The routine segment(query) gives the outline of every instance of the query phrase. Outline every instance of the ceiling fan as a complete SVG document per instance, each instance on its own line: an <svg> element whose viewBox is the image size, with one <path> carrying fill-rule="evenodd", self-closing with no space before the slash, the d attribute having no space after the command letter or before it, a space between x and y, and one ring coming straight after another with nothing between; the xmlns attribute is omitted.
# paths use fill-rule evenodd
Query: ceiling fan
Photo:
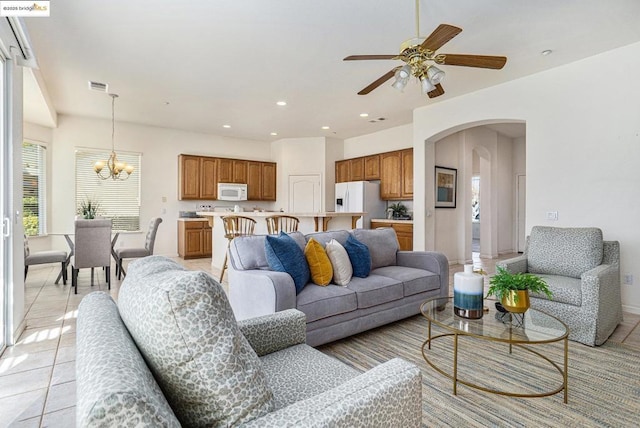
<svg viewBox="0 0 640 428"><path fill-rule="evenodd" d="M401 60L406 64L394 68L358 92L358 95L366 95L390 79L395 76L395 81L391 86L402 91L412 75L421 82L422 91L431 98L435 98L445 93L440 83L446 74L433 64L472 67L494 69L502 69L508 59L503 56L495 56L460 54L436 54L437 50L460 33L463 29L447 24L441 24L426 38L420 37L419 24L419 0L416 0L416 37L405 41L401 45L399 55L355 55L347 56L343 61L366 60Z"/></svg>

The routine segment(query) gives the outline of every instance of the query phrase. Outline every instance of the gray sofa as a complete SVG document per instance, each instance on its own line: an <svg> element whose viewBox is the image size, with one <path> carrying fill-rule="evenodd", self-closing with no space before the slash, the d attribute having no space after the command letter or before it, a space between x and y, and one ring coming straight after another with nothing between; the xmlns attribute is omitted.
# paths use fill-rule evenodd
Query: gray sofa
<svg viewBox="0 0 640 428"><path fill-rule="evenodd" d="M159 256L150 256L133 262L119 292L118 305L106 292L93 292L80 303L77 324L77 352L76 367L77 395L76 422L79 427L134 426L138 427L223 426L272 427L306 426L323 427L358 427L419 426L422 418L421 375L417 366L396 358L362 374L305 344L305 316L296 309L236 323L222 287L206 273L186 270L173 261Z"/></svg>
<svg viewBox="0 0 640 428"><path fill-rule="evenodd" d="M431 297L444 297L449 295L449 266L445 256L437 252L411 251L399 251L397 238L394 230L390 228L371 230L360 229L312 233L305 236L300 231L288 234L303 248L311 237L324 245L334 238L344 246L350 233L367 246L371 254L372 268L370 275L365 278L354 277L347 286L330 285L322 287L309 282L297 296L293 280L289 274L269 270L264 248L265 236L259 235L238 237L231 242L229 257L229 299L237 319L246 319L289 309L297 309L305 313L307 320L307 345L315 346L337 340L363 331L418 314L422 302Z"/></svg>
<svg viewBox="0 0 640 428"><path fill-rule="evenodd" d="M527 240L524 255L496 263L513 273L524 272L534 273L546 281L554 296L550 301L543 295L531 295L531 307L541 310L558 318L566 324L570 331L569 339L592 346L604 343L622 320L622 312L620 282L620 253L618 241L604 241L602 231L597 228L561 228L541 226L534 226Z"/></svg>

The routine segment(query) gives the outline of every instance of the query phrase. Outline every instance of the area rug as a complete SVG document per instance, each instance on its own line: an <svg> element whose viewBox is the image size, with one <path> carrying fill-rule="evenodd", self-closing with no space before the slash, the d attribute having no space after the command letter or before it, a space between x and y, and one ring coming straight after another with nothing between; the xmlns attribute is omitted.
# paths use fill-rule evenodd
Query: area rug
<svg viewBox="0 0 640 428"><path fill-rule="evenodd" d="M321 351L336 358L361 371L365 371L395 357L400 357L416 364L422 370L423 384L423 426L429 427L634 427L640 424L640 352L626 346L610 343L594 348L569 341L568 404L563 403L563 393L541 398L519 398L487 393L459 384L455 396L452 390L452 381L439 373L426 363L422 354L422 345L427 335L427 321L420 315L320 347ZM559 372L546 361L526 351L514 347L513 353L509 354L508 345L468 338L460 339L458 372L460 377L489 388L520 393L539 393L553 390L562 384L562 378ZM443 338L435 341L428 355L432 361L450 374L452 370L453 339ZM563 361L563 344L538 345L534 348L561 366ZM444 333L434 325L432 334Z"/></svg>

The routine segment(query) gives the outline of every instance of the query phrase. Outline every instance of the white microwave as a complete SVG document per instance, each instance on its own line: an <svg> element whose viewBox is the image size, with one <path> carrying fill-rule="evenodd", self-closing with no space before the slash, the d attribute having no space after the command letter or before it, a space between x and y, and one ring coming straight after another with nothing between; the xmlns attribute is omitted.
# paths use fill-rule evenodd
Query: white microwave
<svg viewBox="0 0 640 428"><path fill-rule="evenodd" d="M217 199L224 201L247 201L247 184L227 183L218 183Z"/></svg>

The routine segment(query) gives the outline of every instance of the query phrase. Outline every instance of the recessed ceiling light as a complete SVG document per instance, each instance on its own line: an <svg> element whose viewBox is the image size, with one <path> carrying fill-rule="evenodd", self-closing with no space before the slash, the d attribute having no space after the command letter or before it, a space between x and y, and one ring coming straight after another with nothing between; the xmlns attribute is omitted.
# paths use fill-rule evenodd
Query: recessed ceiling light
<svg viewBox="0 0 640 428"><path fill-rule="evenodd" d="M225 129L231 128L231 126L227 124L223 125L223 128L227 128Z"/></svg>
<svg viewBox="0 0 640 428"><path fill-rule="evenodd" d="M361 117L365 118L369 116L369 114L367 113L361 113L360 116Z"/></svg>
<svg viewBox="0 0 640 428"><path fill-rule="evenodd" d="M330 127L328 126L322 126L321 129L326 130L330 129Z"/></svg>
<svg viewBox="0 0 640 428"><path fill-rule="evenodd" d="M549 49L545 50L544 49L541 53L541 55L546 56L550 55L553 51Z"/></svg>
<svg viewBox="0 0 640 428"><path fill-rule="evenodd" d="M276 132L271 132L270 135L272 136L276 136L279 134Z"/></svg>
<svg viewBox="0 0 640 428"><path fill-rule="evenodd" d="M279 101L275 103L279 106L286 106L287 104L287 102L285 101Z"/></svg>

